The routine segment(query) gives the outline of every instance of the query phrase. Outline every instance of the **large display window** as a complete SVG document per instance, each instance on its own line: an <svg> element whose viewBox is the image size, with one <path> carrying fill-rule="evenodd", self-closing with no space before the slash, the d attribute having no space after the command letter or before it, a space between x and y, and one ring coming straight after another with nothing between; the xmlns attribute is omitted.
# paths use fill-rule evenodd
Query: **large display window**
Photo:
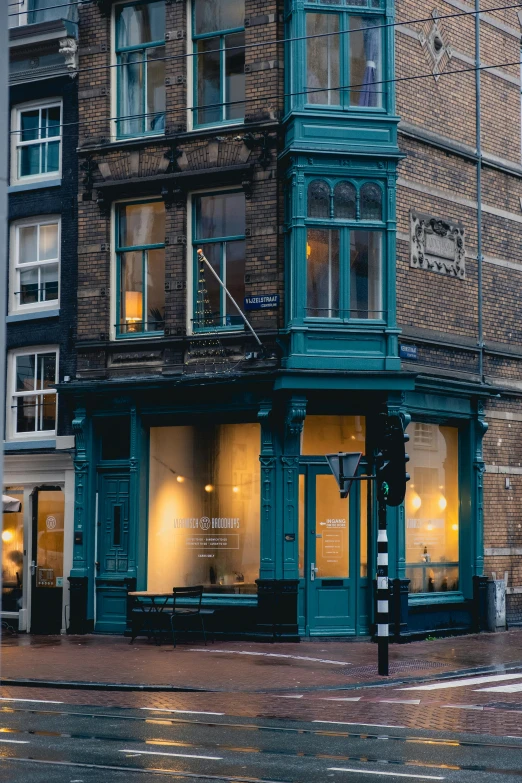
<svg viewBox="0 0 522 783"><path fill-rule="evenodd" d="M454 591L459 590L459 485L458 428L418 422L414 422L407 428L411 438L407 449L410 456L408 471L412 479L408 482L405 501L406 521L406 577L410 579L410 593L424 593Z"/></svg>
<svg viewBox="0 0 522 783"><path fill-rule="evenodd" d="M18 499L22 504L20 512L3 514L2 537L2 583L1 612L18 612L22 607L23 583L24 529L23 516L23 488L7 487L5 491L11 497Z"/></svg>
<svg viewBox="0 0 522 783"><path fill-rule="evenodd" d="M345 452L358 452L365 453L365 438L366 422L365 417L340 415L336 416L310 415L305 418L303 430L301 451L301 455L324 455L328 453Z"/></svg>
<svg viewBox="0 0 522 783"><path fill-rule="evenodd" d="M260 426L254 423L150 428L149 524L148 543L148 590L169 592L173 587L203 584L206 592L254 593L259 572L260 542Z"/></svg>

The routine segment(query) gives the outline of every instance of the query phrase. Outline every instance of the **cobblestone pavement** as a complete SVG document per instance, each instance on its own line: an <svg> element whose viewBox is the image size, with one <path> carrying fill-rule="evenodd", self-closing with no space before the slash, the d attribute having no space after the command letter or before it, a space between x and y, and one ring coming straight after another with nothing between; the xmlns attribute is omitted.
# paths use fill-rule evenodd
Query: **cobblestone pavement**
<svg viewBox="0 0 522 783"><path fill-rule="evenodd" d="M219 643L210 647L180 646L175 650L141 641L131 646L128 641L115 637L22 637L6 640L2 647L2 679L17 679L141 684L199 688L202 692L92 690L48 687L6 685L0 689L0 707L5 713L18 707L55 710L67 704L80 711L118 708L150 713L149 720L185 720L211 713L255 719L301 720L380 727L399 727L522 738L522 631L513 631L503 634L455 638L391 647L391 678L379 678L376 673L376 645L364 642L305 642L294 645L273 645L246 643Z"/></svg>
<svg viewBox="0 0 522 783"><path fill-rule="evenodd" d="M217 641L215 645L183 644L174 649L168 644L158 646L141 638L131 645L128 639L116 636L31 636L21 635L4 639L1 650L2 679L30 679L51 681L98 682L172 686L182 688L231 692L328 688L340 688L379 680L376 674L377 646L369 642L304 641L298 644L271 644ZM390 646L390 675L395 678L431 676L478 667L504 666L522 661L522 630L512 630L502 634L483 634Z"/></svg>

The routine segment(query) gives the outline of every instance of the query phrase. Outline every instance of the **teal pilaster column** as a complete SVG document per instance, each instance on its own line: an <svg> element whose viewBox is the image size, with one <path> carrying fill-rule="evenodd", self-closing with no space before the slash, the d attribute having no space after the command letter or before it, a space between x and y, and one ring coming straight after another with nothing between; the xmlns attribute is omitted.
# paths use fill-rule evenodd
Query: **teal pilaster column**
<svg viewBox="0 0 522 783"><path fill-rule="evenodd" d="M73 562L72 576L86 576L88 571L88 563L94 561L94 557L89 558L90 546L94 539L94 524L90 511L92 503L89 490L90 480L89 440L87 430L88 426L86 408L80 408L75 411L72 427L75 437L75 444L76 450L73 462L75 474L74 527ZM91 520L93 524L89 524Z"/></svg>
<svg viewBox="0 0 522 783"><path fill-rule="evenodd" d="M130 411L130 445L129 478L130 501L129 510L129 529L127 532L129 544L128 572L126 576L133 577L137 576L137 560L140 510L139 473L140 462L139 455L140 444L139 419L136 406L132 405Z"/></svg>
<svg viewBox="0 0 522 783"><path fill-rule="evenodd" d="M483 479L485 471L485 465L483 457L483 440L488 428L488 424L485 420L485 412L483 400L479 400L477 404L477 410L475 422L474 454L473 471L474 479L472 517L472 528L474 532L474 554L472 566L473 576L482 576L484 568L484 496Z"/></svg>
<svg viewBox="0 0 522 783"><path fill-rule="evenodd" d="M280 544L277 551L280 556L276 561L277 569L280 574L278 578L291 579L299 579L298 557L299 547L299 532L298 528L299 508L299 460L301 435L306 414L307 401L305 397L297 396L292 396L287 405L285 420L284 445L284 452L282 457L283 499L283 512L282 519L278 519L277 534L277 539Z"/></svg>
<svg viewBox="0 0 522 783"><path fill-rule="evenodd" d="M261 450L260 454L261 472L261 507L260 530L260 579L276 579L276 524L277 506L276 502L277 492L277 460L275 452L272 409L272 401L263 401L260 405L258 413L258 420L261 426Z"/></svg>

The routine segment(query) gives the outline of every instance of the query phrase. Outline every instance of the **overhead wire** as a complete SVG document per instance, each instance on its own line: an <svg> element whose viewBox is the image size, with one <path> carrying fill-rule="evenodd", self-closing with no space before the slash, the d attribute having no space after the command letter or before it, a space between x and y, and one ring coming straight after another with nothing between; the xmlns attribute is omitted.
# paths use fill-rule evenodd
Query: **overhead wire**
<svg viewBox="0 0 522 783"><path fill-rule="evenodd" d="M225 106L243 105L253 101L258 101L260 97L256 96L252 98L245 98L223 103L207 104L200 106L181 106L163 110L130 115L111 117L100 117L95 119L56 124L50 127L54 128L87 125L91 128L94 123L121 122L147 117L174 115L179 115L202 109L208 110L217 107ZM289 98L323 92L344 92L352 90L358 90L368 86L368 81L362 83L333 87L308 88L300 91L277 93L271 95L263 96L264 100L280 98ZM522 60L504 62L481 66L474 66L437 73L438 77L450 76L522 65ZM430 78L433 78L433 71L409 76L396 77L371 83L371 87ZM44 129L48 130L47 126L29 128L27 132ZM164 136L164 133L150 134L151 140ZM22 134L24 130L11 130L9 134ZM49 136L37 141L51 140L58 137ZM228 125L223 125L218 127L226 132ZM143 140L149 136L140 136ZM331 107L334 111L337 107ZM210 125L209 130L214 129ZM322 105L316 104L318 108ZM379 94L385 92L381 90ZM235 126L231 125L231 129Z"/></svg>
<svg viewBox="0 0 522 783"><path fill-rule="evenodd" d="M121 122L160 115L183 114L189 111L208 110L225 105L229 107L247 104L251 99L245 98L232 101L201 105L181 106L162 111L112 117L100 117L95 120L77 121L52 125L52 128L60 128L110 122ZM257 42L240 46L229 47L230 50L237 49L243 50L265 46L284 44L300 41L386 28L433 21L433 16L390 22L345 30ZM277 93L263 97L267 100L281 98L289 98L323 92L334 93L360 89L366 87L368 83L361 83L328 88L320 87L291 92ZM455 13L436 16L437 20L466 17L497 11L522 8L522 2L513 4L491 7L486 9L461 11ZM149 62L158 62L174 60L220 52L221 48L202 52L192 52L133 62L133 66ZM472 72L483 70L520 65L520 61L497 63L492 65L459 69L443 72L440 76ZM431 72L411 76L399 77L373 82L372 87L434 76ZM125 67L124 63L111 63L107 65L75 69L75 74L111 69L115 67ZM44 10L75 5L90 5L93 0L72 0L72 2L49 7ZM49 130L47 126L37 126L28 130ZM22 134L22 130L10 130L10 135Z"/></svg>

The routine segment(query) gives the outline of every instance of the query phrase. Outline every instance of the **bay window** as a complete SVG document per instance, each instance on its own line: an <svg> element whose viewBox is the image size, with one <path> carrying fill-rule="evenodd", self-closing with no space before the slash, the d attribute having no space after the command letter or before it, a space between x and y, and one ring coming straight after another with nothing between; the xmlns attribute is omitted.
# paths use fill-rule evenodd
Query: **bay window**
<svg viewBox="0 0 522 783"><path fill-rule="evenodd" d="M238 122L243 119L245 110L245 37L244 30L245 8L244 0L193 0L192 26L194 77L194 99L193 121L195 126Z"/></svg>
<svg viewBox="0 0 522 783"><path fill-rule="evenodd" d="M117 5L115 12L117 80L117 137L129 137L163 133L165 129L165 6L164 0L156 0L152 2L142 2Z"/></svg>
<svg viewBox="0 0 522 783"><path fill-rule="evenodd" d="M116 337L132 337L163 332L164 326L165 296L165 207L163 201L148 201L144 202L120 204L116 206L116 228L117 286L119 294L116 308L117 312Z"/></svg>
<svg viewBox="0 0 522 783"><path fill-rule="evenodd" d="M383 296L383 282L384 232L376 225L382 222L382 188L375 183L365 183L361 186L345 181L334 183L323 180L312 180L308 186L308 200L306 238L306 316L316 318L357 319L382 319L384 315L382 300Z"/></svg>
<svg viewBox="0 0 522 783"><path fill-rule="evenodd" d="M319 12L306 13L306 84L308 104L344 108L382 108L383 83L382 72L383 51L382 17L353 15L346 12Z"/></svg>
<svg viewBox="0 0 522 783"><path fill-rule="evenodd" d="M58 364L57 359L57 351L47 349L14 351L9 356L9 382L11 390L9 406L10 410L9 422L11 436L21 436L51 434L56 430L56 416L57 400L56 389Z"/></svg>
<svg viewBox="0 0 522 783"><path fill-rule="evenodd" d="M197 249L201 247L208 261L238 304L242 307L245 291L245 197L243 192L220 192L212 194L200 195L193 198L194 226L193 230L194 282L193 329L203 331L218 328L240 328L244 325L242 319L216 279L197 255Z"/></svg>
<svg viewBox="0 0 522 783"><path fill-rule="evenodd" d="M407 485L405 504L406 534L406 576L410 581L410 593L425 593L455 591L459 590L459 517L460 513L459 490L459 432L457 428L422 422L412 422L407 429L411 439L408 445L409 462L408 468L411 478Z"/></svg>

